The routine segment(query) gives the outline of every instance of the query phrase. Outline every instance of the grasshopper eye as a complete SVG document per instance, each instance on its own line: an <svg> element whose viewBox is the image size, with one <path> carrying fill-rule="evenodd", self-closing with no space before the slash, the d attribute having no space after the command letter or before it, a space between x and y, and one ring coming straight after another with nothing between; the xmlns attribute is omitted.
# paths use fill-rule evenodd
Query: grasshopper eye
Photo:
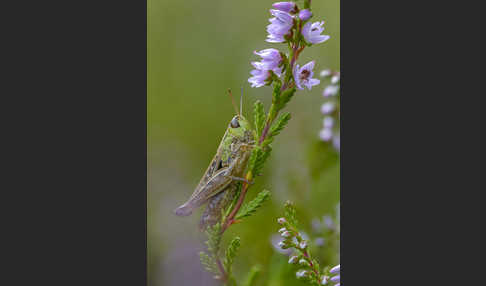
<svg viewBox="0 0 486 286"><path fill-rule="evenodd" d="M234 117L231 121L230 125L231 125L232 128L236 128L240 127L240 125L236 117Z"/></svg>

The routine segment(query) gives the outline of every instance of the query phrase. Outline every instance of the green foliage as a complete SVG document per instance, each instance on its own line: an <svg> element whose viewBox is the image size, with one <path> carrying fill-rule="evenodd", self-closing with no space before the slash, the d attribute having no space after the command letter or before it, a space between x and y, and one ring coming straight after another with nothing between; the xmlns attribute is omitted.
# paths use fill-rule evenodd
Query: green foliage
<svg viewBox="0 0 486 286"><path fill-rule="evenodd" d="M204 252L200 252L199 254L201 263L207 271L212 273L215 274L219 274L219 270L213 257L211 257Z"/></svg>
<svg viewBox="0 0 486 286"><path fill-rule="evenodd" d="M272 150L273 149L269 146L266 146L263 150L259 155L256 162L254 169L254 173L258 175L259 174L261 174L264 164L270 155Z"/></svg>
<svg viewBox="0 0 486 286"><path fill-rule="evenodd" d="M293 227L297 227L297 222L298 224L297 218L296 211L295 207L292 202L288 201L285 203L285 207L284 216L289 224Z"/></svg>
<svg viewBox="0 0 486 286"><path fill-rule="evenodd" d="M282 114L275 123L271 127L269 136L273 137L277 135L284 129L291 117L290 113L286 112L287 113Z"/></svg>
<svg viewBox="0 0 486 286"><path fill-rule="evenodd" d="M251 286L255 285L255 281L258 275L261 271L261 267L258 265L254 265L250 270L242 286Z"/></svg>
<svg viewBox="0 0 486 286"><path fill-rule="evenodd" d="M263 147L270 145L272 142L273 144L274 138L275 137L269 136L262 142L262 146L265 146Z"/></svg>
<svg viewBox="0 0 486 286"><path fill-rule="evenodd" d="M260 146L255 146L253 149L249 159L248 165L248 169L253 171L256 165L257 160L259 156L259 152L260 154L262 151Z"/></svg>
<svg viewBox="0 0 486 286"><path fill-rule="evenodd" d="M240 239L239 237L235 237L230 243L226 251L225 258L223 264L225 269L229 277L231 274L231 267L232 265L237 252L240 246Z"/></svg>
<svg viewBox="0 0 486 286"><path fill-rule="evenodd" d="M276 82L275 81L274 88L272 94L272 103L278 103L280 100L281 90L281 86L282 86L280 81Z"/></svg>
<svg viewBox="0 0 486 286"><path fill-rule="evenodd" d="M270 192L267 190L263 190L251 201L247 203L241 208L239 212L236 216L236 219L240 219L251 216L251 215L255 213L258 208L262 206L262 205L270 196Z"/></svg>
<svg viewBox="0 0 486 286"><path fill-rule="evenodd" d="M254 119L256 132L258 137L260 137L264 127L265 121L265 113L263 103L259 100L257 100L254 105Z"/></svg>
<svg viewBox="0 0 486 286"><path fill-rule="evenodd" d="M295 93L296 89L294 86L293 88L285 90L280 96L278 101L276 103L276 109L278 110L282 110L291 99Z"/></svg>
<svg viewBox="0 0 486 286"><path fill-rule="evenodd" d="M221 238L221 225L220 223L216 223L216 224L207 228L206 232L207 238L208 236L208 241L206 241L207 247L208 245L208 250L210 253L217 254L219 250L220 246Z"/></svg>
<svg viewBox="0 0 486 286"><path fill-rule="evenodd" d="M252 151L252 153L249 160L249 170L252 170L253 174L257 175L260 174L263 168L264 164L270 155L270 154L272 150L270 146L267 146L263 148L259 146L256 146Z"/></svg>

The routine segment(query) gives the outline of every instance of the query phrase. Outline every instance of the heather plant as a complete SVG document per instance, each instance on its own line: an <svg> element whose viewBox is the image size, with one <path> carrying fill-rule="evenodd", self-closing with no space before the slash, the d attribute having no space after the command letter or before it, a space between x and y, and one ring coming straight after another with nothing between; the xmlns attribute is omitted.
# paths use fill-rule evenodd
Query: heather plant
<svg viewBox="0 0 486 286"><path fill-rule="evenodd" d="M288 260L288 264L298 265L299 270L295 272L297 278L313 285L329 285L340 286L340 265L332 267L327 266L322 269L318 260L311 255L310 244L310 240L305 238L298 229L297 213L295 207L291 202L287 201L285 208L284 217L278 218L277 222L281 227L278 231L283 238L279 245L282 249L292 249L293 253ZM329 216L323 216L323 223L328 231L327 236L328 240L339 240L339 223L337 223ZM321 222L313 221L313 226L318 233L323 228Z"/></svg>
<svg viewBox="0 0 486 286"><path fill-rule="evenodd" d="M207 252L200 252L201 262L208 271L214 274L214 278L219 280L226 285L234 285L238 284L232 272L232 266L240 246L240 237L234 237L224 251L221 244L222 238L227 229L233 225L254 214L270 196L270 192L266 190L261 191L253 200L244 204L245 198L256 176L261 175L265 163L271 154L273 142L278 134L285 128L291 117L290 112L281 113L293 97L297 90L311 89L320 83L319 79L314 78L314 71L315 61L311 61L301 66L298 62L299 57L306 47L325 42L331 37L327 35L322 35L324 22L313 22L309 20L313 17L311 7L311 0L305 0L302 5L292 2L277 2L272 5L270 23L267 27L268 35L266 41L270 43L282 44L287 48L286 52L273 48L253 52L260 57L260 61L250 62L254 69L250 72L251 76L248 80L252 87L257 88L267 86L272 87L272 103L266 112L262 101L256 101L254 105L254 130L256 141L251 153L244 178L238 183L233 200L227 208L221 209L220 220L206 228L207 240ZM259 271L259 267L253 267L248 274L244 285L252 285ZM296 235L301 250L305 251L306 247L305 242L301 237ZM284 235L293 235L295 230L292 224L286 224L290 229ZM317 277L321 278L328 272L316 272ZM307 277L303 271L301 277Z"/></svg>
<svg viewBox="0 0 486 286"><path fill-rule="evenodd" d="M323 127L319 133L319 136L322 141L331 143L338 152L340 151L340 130L339 126L340 108L340 72L336 71L327 70L323 70L320 74L325 80L329 80L330 83L325 87L322 94L325 100L321 107L321 112L324 116L323 121Z"/></svg>

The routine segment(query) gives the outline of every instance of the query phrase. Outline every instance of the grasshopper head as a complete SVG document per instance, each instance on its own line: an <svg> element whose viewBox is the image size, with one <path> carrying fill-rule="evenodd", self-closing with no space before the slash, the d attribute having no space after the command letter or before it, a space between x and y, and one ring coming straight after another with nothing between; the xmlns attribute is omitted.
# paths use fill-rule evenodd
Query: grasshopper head
<svg viewBox="0 0 486 286"><path fill-rule="evenodd" d="M251 126L249 122L241 115L237 115L232 118L232 119L229 124L228 128L229 132L232 136L237 137L240 139L244 139L246 131L251 130Z"/></svg>

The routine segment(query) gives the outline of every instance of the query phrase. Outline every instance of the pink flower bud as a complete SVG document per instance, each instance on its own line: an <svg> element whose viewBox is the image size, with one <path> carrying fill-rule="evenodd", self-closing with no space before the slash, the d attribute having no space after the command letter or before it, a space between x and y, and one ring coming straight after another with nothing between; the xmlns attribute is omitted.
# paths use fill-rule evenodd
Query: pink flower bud
<svg viewBox="0 0 486 286"><path fill-rule="evenodd" d="M278 10L283 11L288 13L293 12L295 11L295 7L296 7L295 3L291 2L277 2L273 4L272 7Z"/></svg>
<svg viewBox="0 0 486 286"><path fill-rule="evenodd" d="M308 20L312 15L312 14L308 9L304 9L299 12L299 18L304 21Z"/></svg>

